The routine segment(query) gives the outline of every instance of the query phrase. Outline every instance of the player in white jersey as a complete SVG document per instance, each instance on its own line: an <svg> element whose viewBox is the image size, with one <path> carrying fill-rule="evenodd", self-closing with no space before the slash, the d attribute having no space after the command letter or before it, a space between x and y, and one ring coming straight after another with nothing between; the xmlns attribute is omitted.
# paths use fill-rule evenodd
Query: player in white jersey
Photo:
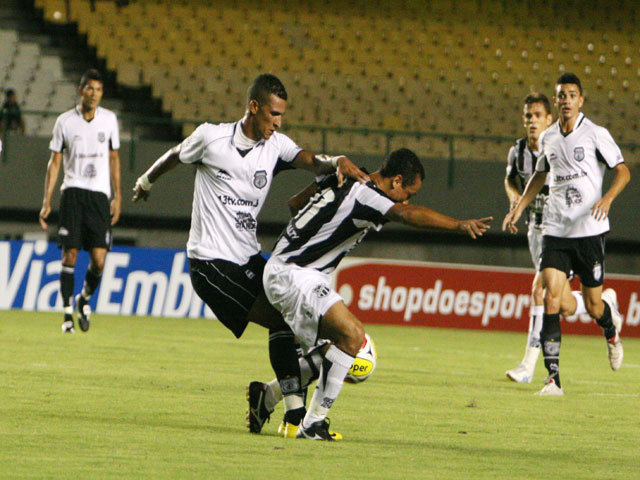
<svg viewBox="0 0 640 480"><path fill-rule="evenodd" d="M523 121L527 136L518 140L508 153L507 167L504 185L511 210L515 207L520 198L522 191L533 174L538 154L538 138L552 123L551 105L547 97L539 93L530 93L524 98ZM527 342L524 357L518 366L506 372L507 377L515 382L530 383L533 377L537 360L540 352L540 334L544 310L542 281L539 267L542 245L542 223L548 200L548 182L546 182L541 192L536 195L533 206L528 208L526 219L528 226L527 238L532 261L536 270L532 285L532 301ZM568 280L563 292L563 300L561 304L561 315L566 316L578 315L586 312L581 292L571 292Z"/></svg>
<svg viewBox="0 0 640 480"><path fill-rule="evenodd" d="M281 235L264 270L264 287L268 299L282 314L285 319L305 348L314 348L322 338L333 342L324 347L319 379L307 412L296 433L297 437L318 440L334 440L328 429L327 414L340 392L345 377L364 339L364 330L361 323L347 308L339 294L331 288L329 274L352 248L359 243L370 229L378 230L389 221L396 221L418 228L436 228L466 233L475 238L487 231L491 217L461 221L438 213L426 207L409 205L409 199L420 190L424 176L424 170L417 156L407 148L392 152L378 171L371 174L371 181L364 185L349 179L340 187L335 174L320 179L316 193L289 223Z"/></svg>
<svg viewBox="0 0 640 480"><path fill-rule="evenodd" d="M305 412L297 352L293 334L280 315L265 298L262 283L262 273L265 264L256 235L257 218L266 198L274 176L282 169L301 168L320 174L338 171L341 176L367 181L369 177L345 157L316 156L300 148L287 136L278 132L286 109L287 95L285 88L276 76L264 74L257 77L249 89L245 116L239 122L215 125L207 123L201 125L186 139L157 160L136 182L134 200L147 199L153 182L180 163L197 164L191 225L187 247L192 285L195 291L213 311L217 318L239 338L250 321L269 329L270 360L280 384L288 419L299 422ZM248 416L250 432L259 433L278 399L267 396L265 383L253 382L248 387L249 408Z"/></svg>
<svg viewBox="0 0 640 480"><path fill-rule="evenodd" d="M630 174L619 149L608 131L587 119L580 111L584 101L581 83L576 75L567 72L558 79L555 90L554 101L560 118L542 134L539 141L541 152L536 165L536 171L515 208L507 214L503 222L503 229L508 229L513 233L517 232L516 222L543 186L548 174L550 195L548 209L543 224L543 243L540 269L545 290L543 324L541 339L545 364L549 374L540 395L563 395L559 374L559 357L561 336L559 318L561 294L567 278L572 270L579 276L587 312L602 328L606 339L610 366L615 371L622 365L623 351L619 335L623 320L618 311L616 293L610 288L603 292L604 272L604 238L609 229L608 217L612 202L630 181ZM609 190L602 196L602 185L605 167L616 172Z"/></svg>
<svg viewBox="0 0 640 480"><path fill-rule="evenodd" d="M79 86L80 101L76 107L62 114L57 118L49 147L52 152L47 168L42 207L39 217L42 228L47 229L47 219L51 211L51 200L62 163L64 174L61 192L59 216L58 243L62 250L62 267L60 277L60 288L64 309L63 332L74 333L73 309L71 302L74 290L74 271L79 248L89 250L90 260L82 290L75 298L79 326L83 332L89 329L91 312L89 300L99 284L107 252L111 245L111 227L117 223L121 212L120 163L118 151L120 145L117 119L114 113L99 106L103 93L103 82L100 72L91 68L83 74Z"/></svg>

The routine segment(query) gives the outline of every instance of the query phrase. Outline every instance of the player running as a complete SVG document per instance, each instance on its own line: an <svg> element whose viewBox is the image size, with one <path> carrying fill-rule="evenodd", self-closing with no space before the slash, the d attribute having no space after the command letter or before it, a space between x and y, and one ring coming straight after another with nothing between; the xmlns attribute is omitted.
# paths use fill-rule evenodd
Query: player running
<svg viewBox="0 0 640 480"><path fill-rule="evenodd" d="M530 253L536 272L532 284L532 305L529 313L530 317L526 349L523 359L517 367L506 372L507 377L515 382L528 383L532 381L540 349L540 334L544 310L542 281L539 266L542 243L542 222L547 209L548 197L548 180L533 201L533 206L528 208L525 219L528 225L527 239ZM531 93L524 98L523 121L527 136L516 141L515 145L509 150L506 175L504 181L505 190L510 203L510 209L514 209L521 196L521 192L534 172L538 153L538 138L552 124L551 105L545 94ZM560 313L564 316L580 315L586 312L581 292L571 292L568 280L563 292Z"/></svg>
<svg viewBox="0 0 640 480"><path fill-rule="evenodd" d="M619 334L623 321L619 312L615 292L610 288L603 292L604 272L605 234L610 230L608 216L612 203L630 180L630 173L625 164L620 150L608 131L588 120L580 110L584 101L581 82L575 74L565 73L556 82L554 101L560 118L540 136L540 155L536 163L536 170L517 205L505 217L502 228L517 233L516 223L526 208L542 189L549 174L549 207L543 221L543 237L541 263L542 284L545 289L543 322L541 340L545 364L549 374L539 395L564 395L559 376L559 357L561 341L560 316L561 294L571 270L580 278L587 313L602 327L606 341L610 366L615 371L622 366L623 350ZM616 173L609 190L602 196L602 187L605 166Z"/></svg>

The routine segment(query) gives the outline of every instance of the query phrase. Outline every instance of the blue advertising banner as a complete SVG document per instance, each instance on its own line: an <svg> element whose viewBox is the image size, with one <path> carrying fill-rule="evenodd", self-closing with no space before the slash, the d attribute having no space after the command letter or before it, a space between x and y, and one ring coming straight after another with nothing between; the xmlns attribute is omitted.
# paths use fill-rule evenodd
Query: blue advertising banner
<svg viewBox="0 0 640 480"><path fill-rule="evenodd" d="M213 317L212 313L193 291L188 272L188 262L185 250L159 249L114 246L107 256L101 282L90 303L94 312L108 314L178 317ZM34 242L20 241L0 241L0 309L21 309L29 311L62 311L62 301L59 291L59 275L61 267L61 252L54 243L39 241ZM80 251L75 268L75 293L80 292L89 260L87 252Z"/></svg>

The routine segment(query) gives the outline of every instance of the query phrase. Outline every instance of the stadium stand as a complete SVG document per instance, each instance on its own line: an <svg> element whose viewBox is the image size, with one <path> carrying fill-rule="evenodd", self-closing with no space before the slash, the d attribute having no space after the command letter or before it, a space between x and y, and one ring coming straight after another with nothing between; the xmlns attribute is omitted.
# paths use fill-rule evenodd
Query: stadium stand
<svg viewBox="0 0 640 480"><path fill-rule="evenodd" d="M589 115L611 129L620 142L632 141L630 125L638 124L633 114L640 103L640 56L634 26L638 13L634 1L624 0L611 5L603 0L556 2L515 1L499 2L484 0L449 2L407 0L398 2L325 0L320 2L280 1L275 9L266 1L217 2L210 0L140 0L124 2L101 0L36 0L48 21L75 23L123 86L135 88L146 84L174 119L226 121L236 118L243 107L244 87L260 71L278 72L290 91L290 122L295 124L360 127L409 131L516 136L521 132L518 120L522 97L531 90L550 94L555 80L563 71L573 71L584 77ZM458 141L458 153L470 158L503 160L503 154L472 140ZM376 135L336 134L347 148L364 148L366 153L379 153ZM320 147L310 135L311 148ZM573 12L568 20L563 11Z"/></svg>
<svg viewBox="0 0 640 480"><path fill-rule="evenodd" d="M65 80L63 75L61 59L54 55L43 54L38 43L20 40L16 30L2 29L0 33L0 91L9 88L14 88L23 109L27 111L37 111L50 110L56 112L66 110L73 105L76 93L75 83ZM24 114L28 135L50 136L56 117L46 115Z"/></svg>

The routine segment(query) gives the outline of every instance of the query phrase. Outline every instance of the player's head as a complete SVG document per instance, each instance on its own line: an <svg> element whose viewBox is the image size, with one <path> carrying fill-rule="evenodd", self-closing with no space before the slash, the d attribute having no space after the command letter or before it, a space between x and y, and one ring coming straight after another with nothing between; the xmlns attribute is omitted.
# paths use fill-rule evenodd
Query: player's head
<svg viewBox="0 0 640 480"><path fill-rule="evenodd" d="M415 153L409 149L401 148L390 153L383 163L379 171L382 181L381 189L393 200L397 202L406 202L420 190L425 174L423 166Z"/></svg>
<svg viewBox="0 0 640 480"><path fill-rule="evenodd" d="M544 94L538 93L530 93L524 98L523 115L523 122L529 139L537 141L541 133L549 127L553 120L549 99Z"/></svg>
<svg viewBox="0 0 640 480"><path fill-rule="evenodd" d="M574 73L565 73L558 78L556 84L554 98L554 103L558 111L561 121L567 121L573 118L577 117L584 102L581 83L579 78Z"/></svg>
<svg viewBox="0 0 640 480"><path fill-rule="evenodd" d="M103 81L101 73L95 69L88 69L82 76L78 87L78 91L81 98L82 109L86 111L95 109L99 104L103 95Z"/></svg>
<svg viewBox="0 0 640 480"><path fill-rule="evenodd" d="M272 134L280 128L282 124L282 118L286 109L287 93L285 88L281 81L275 76L271 74L261 74L254 81L248 90L248 98L247 111L249 119L250 137L256 140L266 139L270 138Z"/></svg>

